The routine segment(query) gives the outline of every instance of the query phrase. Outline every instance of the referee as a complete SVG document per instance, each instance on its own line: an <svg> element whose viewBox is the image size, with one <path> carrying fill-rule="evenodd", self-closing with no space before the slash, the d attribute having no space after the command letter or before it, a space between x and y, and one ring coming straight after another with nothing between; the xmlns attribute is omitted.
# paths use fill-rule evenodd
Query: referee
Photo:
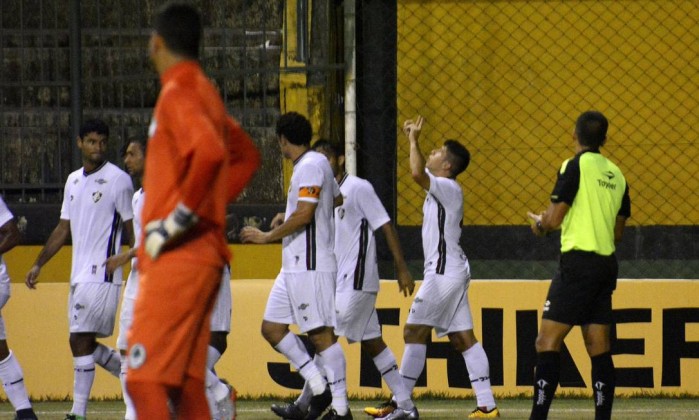
<svg viewBox="0 0 699 420"><path fill-rule="evenodd" d="M561 228L561 253L559 267L551 283L543 311L543 317L536 343L537 361L535 370L533 404L530 419L546 419L560 377L560 349L564 339L574 325L580 325L587 351L591 359L596 420L611 418L615 386L614 367L610 350L610 326L612 322L612 294L616 286L618 267L615 255L615 243L620 241L626 220L630 215L630 203L628 185L621 171L613 162L601 155L599 149L605 142L609 122L600 112L586 111L578 117L575 128L576 155L562 164L551 198L551 203L546 211L539 215L528 212L532 230L536 236L542 236L555 229Z"/></svg>

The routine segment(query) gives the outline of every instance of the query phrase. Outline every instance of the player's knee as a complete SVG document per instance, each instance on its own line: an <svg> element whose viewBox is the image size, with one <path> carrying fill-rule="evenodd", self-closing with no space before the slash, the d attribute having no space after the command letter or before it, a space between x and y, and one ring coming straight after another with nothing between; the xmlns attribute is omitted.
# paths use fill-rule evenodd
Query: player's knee
<svg viewBox="0 0 699 420"><path fill-rule="evenodd" d="M371 358L375 357L381 353L387 347L385 343L380 336L374 339L363 341L361 343L361 347L362 351L369 355Z"/></svg>
<svg viewBox="0 0 699 420"><path fill-rule="evenodd" d="M90 355L95 351L97 344L94 334L88 333L71 333L69 339L71 350L74 357Z"/></svg>
<svg viewBox="0 0 699 420"><path fill-rule="evenodd" d="M431 328L424 326L418 325L406 324L404 328L403 335L405 343L414 343L423 344L427 342L427 339L431 331Z"/></svg>
<svg viewBox="0 0 699 420"><path fill-rule="evenodd" d="M286 334L288 330L285 326L278 326L281 324L270 323L272 322L263 321L261 328L261 333L263 337L270 345L275 346L281 341Z"/></svg>

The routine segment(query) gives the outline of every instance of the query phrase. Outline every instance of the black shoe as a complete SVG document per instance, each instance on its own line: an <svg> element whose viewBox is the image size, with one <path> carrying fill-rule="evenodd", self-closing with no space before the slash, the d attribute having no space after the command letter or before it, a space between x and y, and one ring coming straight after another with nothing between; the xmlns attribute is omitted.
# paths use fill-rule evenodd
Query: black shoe
<svg viewBox="0 0 699 420"><path fill-rule="evenodd" d="M37 417L32 408L27 408L29 409L22 409L17 411L16 413L15 420L37 420Z"/></svg>
<svg viewBox="0 0 699 420"><path fill-rule="evenodd" d="M330 390L328 387L322 394L312 397L309 408L308 413L305 418L305 420L315 420L320 418L323 413L330 405L332 401L332 395Z"/></svg>
<svg viewBox="0 0 699 420"><path fill-rule="evenodd" d="M353 418L351 412L348 407L348 411L346 415L342 416L338 415L336 411L334 409L330 409L323 417L322 420L352 420Z"/></svg>
<svg viewBox="0 0 699 420"><path fill-rule="evenodd" d="M303 420L306 418L306 414L294 403L288 403L286 404L273 404L271 407L271 411L275 413L278 416L286 420Z"/></svg>

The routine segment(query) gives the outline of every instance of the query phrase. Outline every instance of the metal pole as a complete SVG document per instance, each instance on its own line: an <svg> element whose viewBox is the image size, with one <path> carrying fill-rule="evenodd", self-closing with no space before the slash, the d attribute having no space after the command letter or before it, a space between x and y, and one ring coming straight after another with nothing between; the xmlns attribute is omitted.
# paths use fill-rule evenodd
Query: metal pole
<svg viewBox="0 0 699 420"><path fill-rule="evenodd" d="M356 154L357 144L356 134L357 134L356 122L357 118L356 103L356 36L355 21L356 17L355 0L346 0L344 3L344 38L346 70L345 83L345 151L345 170L352 175L357 175L357 158Z"/></svg>
<svg viewBox="0 0 699 420"><path fill-rule="evenodd" d="M296 32L297 40L297 61L304 63L306 63L309 58L307 49L308 49L308 0L297 0L297 34Z"/></svg>
<svg viewBox="0 0 699 420"><path fill-rule="evenodd" d="M82 166L82 159L76 143L82 119L82 108L81 97L82 93L81 84L82 79L81 66L81 24L80 0L70 0L70 71L71 89L71 113L70 117L72 138L70 140L72 155L73 168L77 168Z"/></svg>

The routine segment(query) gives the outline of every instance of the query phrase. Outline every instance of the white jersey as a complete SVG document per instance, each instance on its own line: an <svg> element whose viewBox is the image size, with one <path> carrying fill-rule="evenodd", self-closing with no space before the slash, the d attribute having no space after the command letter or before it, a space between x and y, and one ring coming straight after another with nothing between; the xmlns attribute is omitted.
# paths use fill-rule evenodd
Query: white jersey
<svg viewBox="0 0 699 420"><path fill-rule="evenodd" d="M138 247L141 239L141 215L145 199L144 190L141 188L135 192L132 199L133 217L133 224L135 240L134 244L134 248ZM124 297L134 299L136 298L138 285L138 268L137 264L138 260L135 256L131 261L131 272L124 290Z"/></svg>
<svg viewBox="0 0 699 420"><path fill-rule="evenodd" d="M337 291L359 290L370 292L379 292L379 277L376 252L375 231L391 220L371 184L366 180L350 175L345 175L339 184L343 199L343 205L335 209L335 253L337 260Z"/></svg>
<svg viewBox="0 0 699 420"><path fill-rule="evenodd" d="M0 227L13 220L15 218L1 197L0 198ZM0 254L0 285L9 285L10 280L6 265L3 258L2 254Z"/></svg>
<svg viewBox="0 0 699 420"><path fill-rule="evenodd" d="M317 203L313 219L310 223L300 230L283 238L282 261L282 272L298 272L309 271L336 272L336 260L333 252L334 236L333 210L335 197L341 194L326 157L318 152L308 150L295 161L288 194L285 217L287 219L295 212L299 201ZM320 190L319 195L317 190L318 186Z"/></svg>
<svg viewBox="0 0 699 420"><path fill-rule="evenodd" d="M121 237L123 222L133 219L131 200L133 196L133 187L131 179L128 174L109 162L104 162L100 167L89 173L85 173L83 168L71 173L66 181L60 219L69 221L73 246L72 257L71 284L90 282L105 282L121 284L122 278L122 270L120 266L112 275L108 275L104 263L106 259L114 254L121 244Z"/></svg>
<svg viewBox="0 0 699 420"><path fill-rule="evenodd" d="M453 277L470 276L470 271L468 261L459 243L462 229L463 211L463 195L461 187L454 179L443 177L436 177L426 170L426 172L430 179L430 187L423 206L422 240L425 261L424 266L424 274L434 274L447 275Z"/></svg>

